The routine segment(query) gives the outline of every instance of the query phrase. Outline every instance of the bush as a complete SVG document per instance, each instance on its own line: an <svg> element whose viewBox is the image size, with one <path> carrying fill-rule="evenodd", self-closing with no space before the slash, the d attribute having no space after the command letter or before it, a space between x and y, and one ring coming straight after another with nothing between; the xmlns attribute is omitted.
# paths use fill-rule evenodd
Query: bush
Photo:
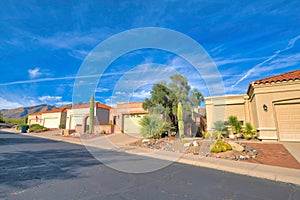
<svg viewBox="0 0 300 200"><path fill-rule="evenodd" d="M222 141L223 140L217 140L214 144L210 145L210 151L216 153L225 152L229 150L233 150L232 149L231 145L227 143Z"/></svg>
<svg viewBox="0 0 300 200"><path fill-rule="evenodd" d="M225 122L221 121L216 121L214 124L214 129L215 129L214 133L217 134L217 137L219 141L221 137L221 135L226 135L228 132L226 125L225 127Z"/></svg>
<svg viewBox="0 0 300 200"><path fill-rule="evenodd" d="M169 130L170 124L166 121L161 118L161 116L155 114L151 114L148 116L146 116L142 118L139 122L139 123L142 127L141 128L141 133L144 139L145 138L160 138L162 134L163 133Z"/></svg>
<svg viewBox="0 0 300 200"><path fill-rule="evenodd" d="M17 130L21 130L23 126L26 126L28 130L29 126L30 125L25 124L21 124L17 126Z"/></svg>
<svg viewBox="0 0 300 200"><path fill-rule="evenodd" d="M46 131L49 130L45 127L38 124L32 124L29 129L29 132L39 132Z"/></svg>
<svg viewBox="0 0 300 200"><path fill-rule="evenodd" d="M231 126L233 131L236 133L240 133L242 130L242 125L241 123L236 116L229 116L228 120L230 125Z"/></svg>
<svg viewBox="0 0 300 200"><path fill-rule="evenodd" d="M66 125L64 124L60 124L59 127L59 129L65 129L66 127Z"/></svg>
<svg viewBox="0 0 300 200"><path fill-rule="evenodd" d="M101 130L100 134L106 134L106 131L105 130Z"/></svg>
<svg viewBox="0 0 300 200"><path fill-rule="evenodd" d="M246 123L246 125L244 131L243 137L248 140L253 139L256 133L256 130L254 128L250 123Z"/></svg>

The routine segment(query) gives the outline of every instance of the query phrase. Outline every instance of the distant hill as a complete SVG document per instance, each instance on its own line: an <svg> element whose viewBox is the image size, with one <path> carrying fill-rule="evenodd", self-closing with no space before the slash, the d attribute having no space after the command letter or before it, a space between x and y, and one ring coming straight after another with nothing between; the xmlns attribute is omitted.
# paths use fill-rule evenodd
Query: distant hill
<svg viewBox="0 0 300 200"><path fill-rule="evenodd" d="M6 109L0 110L3 117L10 118L22 118L30 114L52 110L64 107L65 108L72 108L72 104L68 104L58 107L50 105L44 104L39 105L30 107L23 107L12 109ZM75 105L80 105L85 104L81 102L80 102L73 104Z"/></svg>
<svg viewBox="0 0 300 200"><path fill-rule="evenodd" d="M43 104L39 105L30 107L23 107L12 109L7 109L1 110L3 117L12 118L22 118L29 114L51 110L55 109L58 107L45 104Z"/></svg>

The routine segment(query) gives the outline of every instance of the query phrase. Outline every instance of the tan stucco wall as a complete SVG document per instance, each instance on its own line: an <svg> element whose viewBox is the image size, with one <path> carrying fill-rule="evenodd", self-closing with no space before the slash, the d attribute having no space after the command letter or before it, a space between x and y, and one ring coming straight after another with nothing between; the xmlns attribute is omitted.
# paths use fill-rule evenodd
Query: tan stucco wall
<svg viewBox="0 0 300 200"><path fill-rule="evenodd" d="M48 128L59 128L59 127L61 120L61 112L58 112L54 113L43 113L42 115L43 123L42 125Z"/></svg>
<svg viewBox="0 0 300 200"><path fill-rule="evenodd" d="M82 125L83 123L83 118L87 116L85 115L89 115L90 108L76 108L74 109L70 109L67 111L66 124L66 129L75 129L75 126L78 125ZM95 110L94 112L97 120L95 120L95 125L107 125L109 122L110 115L109 117L110 111L107 109L99 108L95 108Z"/></svg>
<svg viewBox="0 0 300 200"><path fill-rule="evenodd" d="M259 138L263 140L278 140L280 134L278 128L278 124L276 114L276 105L284 103L284 104L295 103L300 104L300 83L299 79L294 81L288 81L273 83L260 84L256 84L252 83L249 88L248 95L241 95L217 97L213 97L205 98L206 104L207 120L208 126L207 130L212 130L214 122L218 120L227 121L229 115L233 115L237 116L239 120L251 123L259 132ZM235 106L240 106L244 108L244 110L240 109L240 112L236 109L231 109ZM267 105L268 109L266 112L263 108L263 105ZM224 111L220 114L220 110Z"/></svg>
<svg viewBox="0 0 300 200"><path fill-rule="evenodd" d="M228 121L228 117L232 115L236 116L239 120L244 122L244 124L251 121L251 118L249 110L250 109L248 97L247 95L233 95L229 96L211 97L205 98L206 105L207 121L207 129L208 131L212 130L215 122L218 121Z"/></svg>
<svg viewBox="0 0 300 200"><path fill-rule="evenodd" d="M117 107L111 110L111 121L113 122L115 116L116 122L116 132L123 132L124 127L123 122L124 124L124 115L131 114L148 114L148 111L145 111L142 107L143 102L132 102L128 103L123 103L117 104Z"/></svg>
<svg viewBox="0 0 300 200"><path fill-rule="evenodd" d="M271 139L272 140L278 140L277 120L276 118L275 107L276 103L283 101L294 100L300 102L300 81L289 81L287 82L274 83L262 84L252 84L249 94L250 101L254 119L254 126L259 130L260 134L260 139L267 140ZM263 104L267 105L268 109L267 111L263 111Z"/></svg>
<svg viewBox="0 0 300 200"><path fill-rule="evenodd" d="M67 110L66 128L67 129L75 129L75 126L78 125L82 125L82 121L84 116L87 114L89 114L89 108L80 108L76 109L71 109Z"/></svg>
<svg viewBox="0 0 300 200"><path fill-rule="evenodd" d="M42 125L43 123L42 117L41 114L40 115L29 115L28 118L28 125L37 124L38 124ZM38 117L38 122L36 122L36 116Z"/></svg>

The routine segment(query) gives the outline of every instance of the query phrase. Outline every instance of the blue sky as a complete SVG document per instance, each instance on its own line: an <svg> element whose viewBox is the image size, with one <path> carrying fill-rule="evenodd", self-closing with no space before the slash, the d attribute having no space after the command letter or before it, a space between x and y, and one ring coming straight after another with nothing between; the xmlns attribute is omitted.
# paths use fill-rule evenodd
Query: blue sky
<svg viewBox="0 0 300 200"><path fill-rule="evenodd" d="M16 1L0 1L0 75L0 109L6 109L24 106L30 106L45 103L57 106L72 102L73 88L76 77L83 61L96 46L111 36L127 30L145 27L160 27L174 30L183 33L196 41L205 49L217 66L222 78L226 94L241 94L245 93L249 84L254 80L294 70L300 69L300 1L186 1L101 1ZM211 96L203 79L195 74L187 62L178 56L171 53L152 49L141 49L123 55L112 63L107 69L101 79L101 84L95 88L95 96L97 101L109 104L114 104L123 100L119 95L129 96L131 101L141 101L148 95L152 84L163 76L178 72L187 76L192 86L197 88L206 96ZM129 84L127 76L136 69L143 71L144 82L130 94L118 89L119 85ZM160 71L158 74L146 73L149 66ZM88 101L90 96L86 95L80 100Z"/></svg>

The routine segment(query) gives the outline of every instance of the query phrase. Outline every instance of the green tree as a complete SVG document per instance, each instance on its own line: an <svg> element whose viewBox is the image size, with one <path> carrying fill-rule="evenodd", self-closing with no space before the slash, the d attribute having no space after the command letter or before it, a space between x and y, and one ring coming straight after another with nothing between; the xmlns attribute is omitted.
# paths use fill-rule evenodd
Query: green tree
<svg viewBox="0 0 300 200"><path fill-rule="evenodd" d="M202 93L198 91L198 90L194 88L190 93L189 97L189 101L191 108L192 116L193 121L194 119L194 109L198 107L204 100Z"/></svg>
<svg viewBox="0 0 300 200"><path fill-rule="evenodd" d="M241 123L236 116L229 116L228 120L230 125L235 133L241 133L242 129L242 127Z"/></svg>
<svg viewBox="0 0 300 200"><path fill-rule="evenodd" d="M0 110L0 123L4 123L5 122L3 118L2 112Z"/></svg>
<svg viewBox="0 0 300 200"><path fill-rule="evenodd" d="M191 111L191 105L197 105L196 101L190 102L191 99L196 99L196 97L190 97L190 95L197 95L201 94L198 98L198 100L203 99L202 94L200 93L195 89L193 93L189 93L191 88L187 80L183 75L179 74L175 74L169 77L171 81L168 85L166 82L160 82L156 84L152 87L151 95L150 99L146 98L143 104L143 108L151 112L151 108L152 108L158 105L163 106L166 116L165 120L171 123L172 131L178 132L178 126L177 107L179 102L183 103L182 104L183 119L186 119Z"/></svg>
<svg viewBox="0 0 300 200"><path fill-rule="evenodd" d="M94 123L94 110L95 106L94 95L91 95L90 101L90 105L89 120L89 133L91 134L93 133Z"/></svg>

